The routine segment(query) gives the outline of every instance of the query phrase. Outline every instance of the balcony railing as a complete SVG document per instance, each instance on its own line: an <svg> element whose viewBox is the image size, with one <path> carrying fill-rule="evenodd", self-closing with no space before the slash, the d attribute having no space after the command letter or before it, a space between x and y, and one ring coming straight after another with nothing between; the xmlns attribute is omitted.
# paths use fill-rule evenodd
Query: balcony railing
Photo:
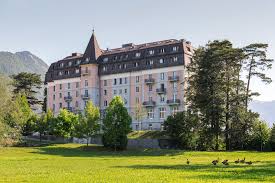
<svg viewBox="0 0 275 183"><path fill-rule="evenodd" d="M165 94L166 92L166 88L157 88L156 91L158 94Z"/></svg>
<svg viewBox="0 0 275 183"><path fill-rule="evenodd" d="M180 99L173 99L171 100L167 100L167 104L170 105L179 105L180 103Z"/></svg>
<svg viewBox="0 0 275 183"><path fill-rule="evenodd" d="M170 82L175 82L179 81L179 76L169 76L168 79Z"/></svg>
<svg viewBox="0 0 275 183"><path fill-rule="evenodd" d="M81 98L84 100L88 100L90 97L90 95L86 94L82 95L81 94Z"/></svg>
<svg viewBox="0 0 275 183"><path fill-rule="evenodd" d="M143 104L145 107L152 107L156 105L156 102L154 101L144 101Z"/></svg>
<svg viewBox="0 0 275 183"><path fill-rule="evenodd" d="M66 101L71 101L72 100L72 96L65 96L64 99Z"/></svg>
<svg viewBox="0 0 275 183"><path fill-rule="evenodd" d="M83 76L88 76L92 73L89 71L84 71L80 74Z"/></svg>
<svg viewBox="0 0 275 183"><path fill-rule="evenodd" d="M149 79L145 79L145 83L147 84L151 84L155 82L155 79L151 78L147 78Z"/></svg>
<svg viewBox="0 0 275 183"><path fill-rule="evenodd" d="M66 107L65 109L71 112L73 112L73 107Z"/></svg>

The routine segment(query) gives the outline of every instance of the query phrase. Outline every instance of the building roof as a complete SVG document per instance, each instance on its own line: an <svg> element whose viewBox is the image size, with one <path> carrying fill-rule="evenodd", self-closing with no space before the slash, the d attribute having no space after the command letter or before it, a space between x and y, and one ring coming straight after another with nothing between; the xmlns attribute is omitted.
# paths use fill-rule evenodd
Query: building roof
<svg viewBox="0 0 275 183"><path fill-rule="evenodd" d="M98 43L94 32L93 33L90 39L83 56L85 58L83 59L88 59L90 63L91 62L96 62L97 58L102 54L102 50L100 48Z"/></svg>

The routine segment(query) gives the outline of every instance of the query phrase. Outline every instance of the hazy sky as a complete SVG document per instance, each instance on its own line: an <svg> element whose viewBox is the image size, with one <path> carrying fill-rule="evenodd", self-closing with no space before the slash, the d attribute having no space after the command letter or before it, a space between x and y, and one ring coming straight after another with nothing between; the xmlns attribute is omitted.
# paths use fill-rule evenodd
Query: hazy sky
<svg viewBox="0 0 275 183"><path fill-rule="evenodd" d="M269 0L177 0L140 0L136 1L124 0L109 1L103 0L97 1L85 0L0 0L0 50L13 52L27 50L35 54L44 60L49 64L74 52L79 52L83 53L90 37L92 32L92 28L95 27L95 32L101 48L106 49L107 47L112 48L121 46L121 44L130 42L137 43L141 43L173 38L179 39L184 38L190 41L196 46L205 44L208 40L219 39L229 39L237 46L242 46L254 42L262 42L270 44L269 53L269 57L275 58L275 0ZM274 81L271 85L264 85L254 79L252 80L253 88L262 94L257 100L275 100L275 66L274 64L274 69L268 72Z"/></svg>

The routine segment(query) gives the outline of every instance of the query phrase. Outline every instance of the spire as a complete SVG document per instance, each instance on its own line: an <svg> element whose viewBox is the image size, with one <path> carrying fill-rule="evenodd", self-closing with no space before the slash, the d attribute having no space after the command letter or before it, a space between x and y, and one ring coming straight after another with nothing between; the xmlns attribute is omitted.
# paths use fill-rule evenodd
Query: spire
<svg viewBox="0 0 275 183"><path fill-rule="evenodd" d="M93 28L93 32L89 42L86 49L84 53L84 58L89 58L90 62L95 62L100 55L101 55L102 51L99 46L95 36L94 30Z"/></svg>

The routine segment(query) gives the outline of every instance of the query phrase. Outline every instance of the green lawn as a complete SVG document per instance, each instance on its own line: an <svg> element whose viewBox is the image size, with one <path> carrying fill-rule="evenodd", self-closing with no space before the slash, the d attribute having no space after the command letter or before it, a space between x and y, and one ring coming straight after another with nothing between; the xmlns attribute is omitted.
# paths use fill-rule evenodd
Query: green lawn
<svg viewBox="0 0 275 183"><path fill-rule="evenodd" d="M129 182L133 183L140 182L184 182L188 183L195 182L228 182L232 183L241 182L275 182L275 153L243 152L188 152L172 150L141 150L137 151L131 150L123 152L110 152L105 150L101 147L95 146L90 147L89 150L83 150L83 146L75 144L61 144L43 147L15 148L0 148L0 182L48 182L46 183L55 182L75 182L79 183L88 182ZM251 165L243 164L236 164L232 163L228 166L219 165L213 166L210 162L218 157L221 159L228 159L232 162L238 158L246 157L246 160L256 162ZM186 166L186 158L191 159L191 164Z"/></svg>

